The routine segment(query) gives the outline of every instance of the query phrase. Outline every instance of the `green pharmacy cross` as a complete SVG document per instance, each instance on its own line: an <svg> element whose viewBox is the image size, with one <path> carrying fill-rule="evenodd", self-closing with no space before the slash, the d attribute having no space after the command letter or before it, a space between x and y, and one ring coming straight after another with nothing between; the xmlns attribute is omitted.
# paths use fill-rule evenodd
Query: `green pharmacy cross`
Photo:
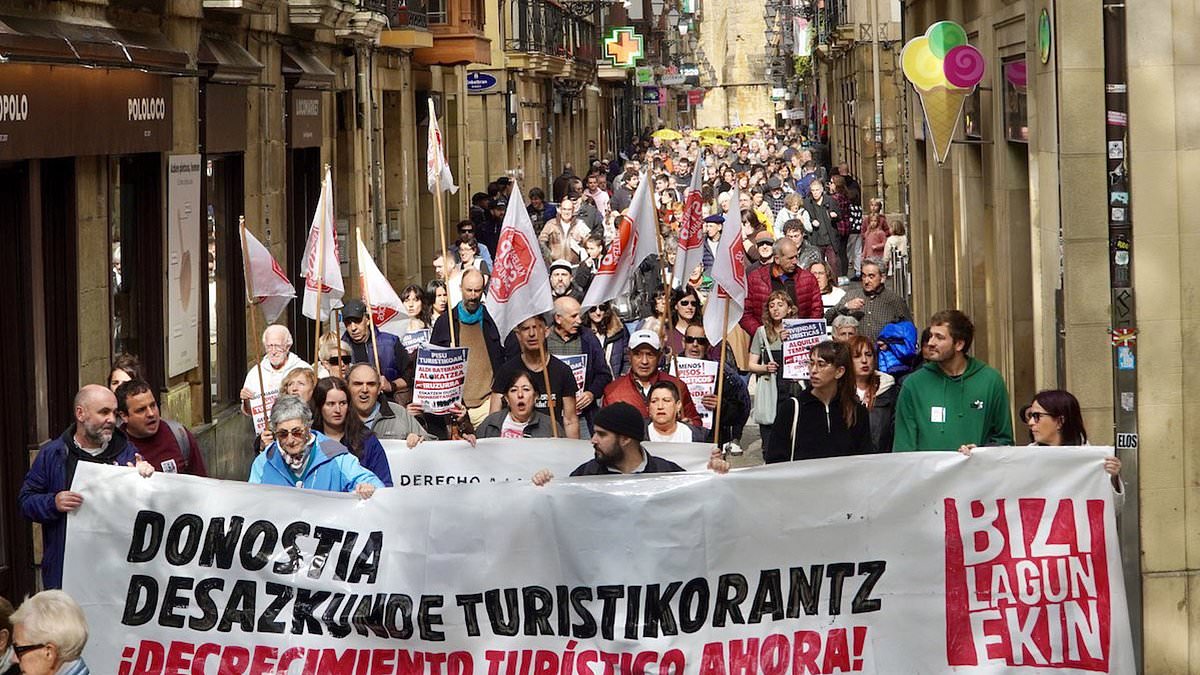
<svg viewBox="0 0 1200 675"><path fill-rule="evenodd" d="M635 33L632 27L613 28L609 37L604 39L604 46L605 54L612 60L614 65L618 67L633 67L638 59L644 57L644 41L642 36Z"/></svg>

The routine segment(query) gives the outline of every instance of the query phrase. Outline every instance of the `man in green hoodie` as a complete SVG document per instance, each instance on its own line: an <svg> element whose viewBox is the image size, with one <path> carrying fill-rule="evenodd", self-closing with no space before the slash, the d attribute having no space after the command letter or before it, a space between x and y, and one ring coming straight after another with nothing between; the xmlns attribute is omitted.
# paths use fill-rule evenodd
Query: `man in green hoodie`
<svg viewBox="0 0 1200 675"><path fill-rule="evenodd" d="M958 450L962 445L997 446L1013 445L1013 434L1007 389L1000 373L983 362L967 355L973 341L974 327L970 319L959 310L943 310L930 318L930 340L923 348L928 363L904 380L896 406L894 451L939 450Z"/></svg>

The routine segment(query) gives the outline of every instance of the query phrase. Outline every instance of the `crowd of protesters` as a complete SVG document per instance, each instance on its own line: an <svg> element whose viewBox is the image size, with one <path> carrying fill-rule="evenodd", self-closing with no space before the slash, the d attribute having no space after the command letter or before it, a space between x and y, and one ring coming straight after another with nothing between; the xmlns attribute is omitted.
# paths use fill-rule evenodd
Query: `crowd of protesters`
<svg viewBox="0 0 1200 675"><path fill-rule="evenodd" d="M241 395L247 416L263 391L278 391L265 429L255 440L250 482L370 495L393 482L381 440L403 441L410 448L432 439L590 437L596 457L575 472L580 475L681 470L677 464L646 452L644 441L718 443L709 468L728 471L727 451L738 455L748 423L758 424L765 462L922 450L960 450L1014 444L1008 392L1000 373L970 354L975 330L968 316L953 308L936 313L918 332L905 294L908 242L903 221L886 217L886 204L867 198L846 164L830 166L826 152L810 147L799 130L761 126L751 133L645 135L618 158L595 160L578 174L569 164L548 186L525 186L528 203L515 203L512 179L501 178L471 197L470 218L455 225L456 240L431 260L434 276L399 293L408 316L403 333L428 330L430 345L467 347L467 378L461 399L448 414L431 414L413 400L416 345L397 334L372 329L364 302L346 299L338 331L320 336L317 365L293 353L291 332L273 324L261 336L265 356L248 374ZM159 416L153 388L142 379L136 359L121 356L105 387L87 386L76 400L74 424L40 451L20 494L24 515L44 525L46 587L60 584L65 516L83 501L69 486L78 461L150 464L152 470L206 475L203 459L191 432ZM555 300L553 312L528 318L502 336L484 304L504 217L512 209L526 209L535 229ZM580 306L642 181L651 181L662 252L645 260L623 294L593 306ZM738 228L746 265L746 300L738 325L721 340L709 339L702 318L717 294L712 275L717 243L730 228ZM1033 444L1074 445L1088 442L1077 400L1065 391L1042 392L1020 412ZM794 318L826 320L829 338L811 349L807 380L784 378L785 320ZM704 226L703 259L676 284L671 282L687 195L698 183ZM719 391L693 396L677 370L681 357L722 363ZM582 388L560 356L588 355ZM1120 494L1119 460L1104 464ZM541 471L533 482L543 484L552 477Z"/></svg>

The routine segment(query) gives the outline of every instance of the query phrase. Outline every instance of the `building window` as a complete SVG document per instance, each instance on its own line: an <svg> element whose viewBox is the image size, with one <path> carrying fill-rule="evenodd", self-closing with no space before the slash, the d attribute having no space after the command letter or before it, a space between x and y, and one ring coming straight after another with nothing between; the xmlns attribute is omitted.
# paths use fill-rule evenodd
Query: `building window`
<svg viewBox="0 0 1200 675"><path fill-rule="evenodd" d="M243 206L243 154L208 157L205 163L206 224L205 229L207 270L206 301L208 336L208 386L212 410L219 410L239 400L238 396L245 372L246 346L245 291L240 236L238 222Z"/></svg>
<svg viewBox="0 0 1200 675"><path fill-rule="evenodd" d="M163 237L161 175L160 157L156 153L115 158L109 162L110 242L112 261L110 333L113 353L129 353L140 358L144 378L156 389L165 389L163 315Z"/></svg>
<svg viewBox="0 0 1200 675"><path fill-rule="evenodd" d="M428 7L428 20L430 24L444 24L448 23L448 0L429 0Z"/></svg>
<svg viewBox="0 0 1200 675"><path fill-rule="evenodd" d="M983 137L983 131L981 115L981 94L977 87L974 92L965 98L963 112L963 126L964 136L967 141L982 141Z"/></svg>
<svg viewBox="0 0 1200 675"><path fill-rule="evenodd" d="M1004 80L1003 84L1005 139L1011 142L1029 143L1029 135L1027 100L1027 74L1025 58L1006 62L1003 65Z"/></svg>

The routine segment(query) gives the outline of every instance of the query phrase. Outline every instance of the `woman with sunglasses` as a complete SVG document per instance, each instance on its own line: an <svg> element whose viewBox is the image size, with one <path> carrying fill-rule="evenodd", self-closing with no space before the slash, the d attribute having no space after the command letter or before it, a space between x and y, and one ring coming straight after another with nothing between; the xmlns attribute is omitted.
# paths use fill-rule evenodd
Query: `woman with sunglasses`
<svg viewBox="0 0 1200 675"><path fill-rule="evenodd" d="M342 343L340 338L336 333L328 332L321 336L318 346L318 356L319 362L316 374L320 377L326 377L333 376L345 379L349 366L353 363L352 351L349 345Z"/></svg>
<svg viewBox="0 0 1200 675"><path fill-rule="evenodd" d="M811 389L780 401L769 446L763 448L766 463L867 454L874 452L868 411L857 397L850 352L845 344L828 341L815 345L811 350L809 370Z"/></svg>
<svg viewBox="0 0 1200 675"><path fill-rule="evenodd" d="M599 341L607 359L614 378L624 375L629 369L629 360L627 352L628 343L630 334L627 328L610 304L606 302L589 309L584 318L584 325L592 331Z"/></svg>
<svg viewBox="0 0 1200 675"><path fill-rule="evenodd" d="M1032 439L1031 446L1084 446L1089 444L1079 402L1073 394L1064 390L1044 390L1035 394L1031 403L1021 411L1020 417L1028 429ZM1104 458L1103 470L1109 475L1118 510L1123 503L1124 497L1123 482L1119 474L1121 467L1121 460L1114 456ZM976 445L963 445L958 451L969 456Z"/></svg>
<svg viewBox="0 0 1200 675"><path fill-rule="evenodd" d="M80 606L67 594L60 590L47 590L27 598L7 620L12 622L11 646L16 665L5 671L6 675L17 672L29 675L87 675L90 671L82 659L82 653L88 639L88 628L86 618Z"/></svg>
<svg viewBox="0 0 1200 675"><path fill-rule="evenodd" d="M357 458L342 444L311 428L313 423L313 410L297 397L284 395L277 400L270 414L270 425L276 438L253 462L248 479L249 483L281 486L357 494L362 499L370 498L376 489L384 487L383 482L371 471L363 467Z"/></svg>
<svg viewBox="0 0 1200 675"><path fill-rule="evenodd" d="M388 487L393 486L389 463L384 450L378 438L361 420L350 404L350 391L348 385L339 378L322 378L317 384L310 403L314 413L313 430L323 433L327 437L342 444L357 458L362 466L373 473ZM421 442L421 436L414 434L415 442L409 441L410 448Z"/></svg>
<svg viewBox="0 0 1200 675"><path fill-rule="evenodd" d="M699 293L695 287L689 285L681 290L673 291L672 317L674 321L672 330L668 331L667 341L672 353L677 355L682 354L684 345L684 338L687 328L699 314L701 303L701 299Z"/></svg>

